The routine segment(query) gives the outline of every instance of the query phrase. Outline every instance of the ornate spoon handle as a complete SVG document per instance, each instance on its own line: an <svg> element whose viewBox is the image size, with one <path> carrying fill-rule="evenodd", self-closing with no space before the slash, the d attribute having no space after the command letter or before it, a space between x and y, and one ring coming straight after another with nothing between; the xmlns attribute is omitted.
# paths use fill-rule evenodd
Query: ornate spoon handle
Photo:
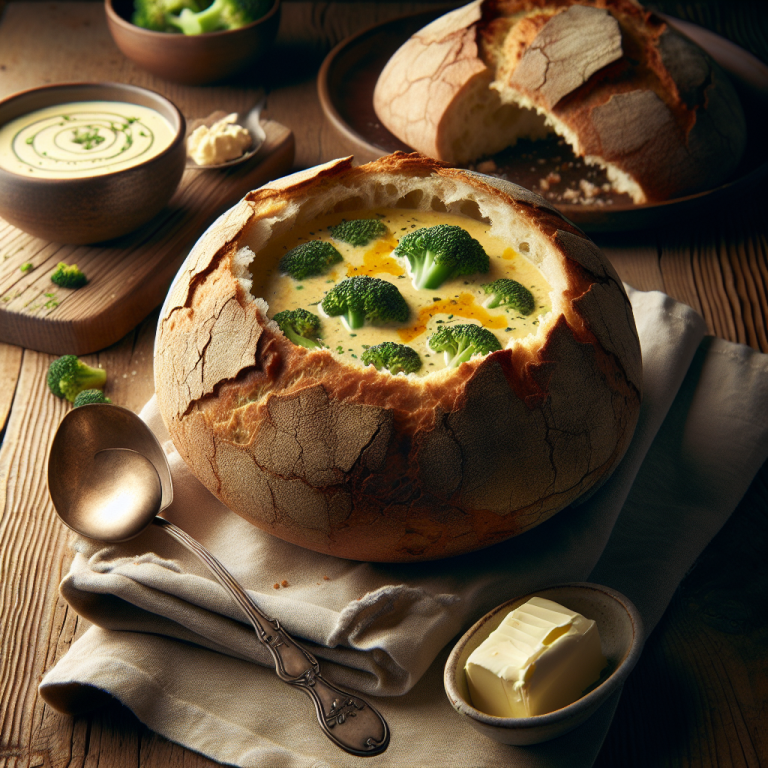
<svg viewBox="0 0 768 768"><path fill-rule="evenodd" d="M248 617L259 639L269 650L273 658L277 674L283 681L307 694L314 702L318 721L323 731L337 746L354 755L371 756L383 752L388 746L390 735L387 723L377 710L361 698L336 688L320 674L320 666L314 655L297 643L281 626L278 620L267 617L253 602L243 588L221 563L198 542L178 527L162 518L156 516L152 521L201 559Z"/></svg>

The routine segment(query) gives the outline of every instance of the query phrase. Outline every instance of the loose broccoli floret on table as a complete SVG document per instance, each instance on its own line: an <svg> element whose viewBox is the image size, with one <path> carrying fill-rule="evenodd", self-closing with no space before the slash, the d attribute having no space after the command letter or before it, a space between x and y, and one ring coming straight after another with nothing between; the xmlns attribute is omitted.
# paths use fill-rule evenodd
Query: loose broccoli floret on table
<svg viewBox="0 0 768 768"><path fill-rule="evenodd" d="M357 219L353 220L345 220L336 225L329 228L333 238L357 247L366 245L370 242L383 236L387 231L386 225L378 219Z"/></svg>
<svg viewBox="0 0 768 768"><path fill-rule="evenodd" d="M87 389L78 393L73 402L74 407L79 407L85 405L96 403L111 403L112 401L104 395L102 391L98 389Z"/></svg>
<svg viewBox="0 0 768 768"><path fill-rule="evenodd" d="M167 16L167 22L181 30L185 35L193 35L215 31L236 29L257 20L267 12L272 4L272 0L215 0L198 12L186 8L182 9L178 15L171 15Z"/></svg>
<svg viewBox="0 0 768 768"><path fill-rule="evenodd" d="M72 289L77 289L82 287L87 284L88 280L84 273L81 271L77 265L68 265L60 261L51 276L52 282L61 287Z"/></svg>
<svg viewBox="0 0 768 768"><path fill-rule="evenodd" d="M280 262L280 271L296 280L302 280L307 278L324 274L335 264L340 262L344 259L337 249L329 242L318 240L312 240L294 247L283 256Z"/></svg>
<svg viewBox="0 0 768 768"><path fill-rule="evenodd" d="M168 31L179 31L169 26L168 17L173 14L178 14L185 9L196 12L201 10L201 4L193 0L134 0L134 10L131 20L134 25L150 30L163 32Z"/></svg>
<svg viewBox="0 0 768 768"><path fill-rule="evenodd" d="M393 256L407 259L414 288L432 290L440 287L446 280L470 274L488 272L490 268L490 260L482 245L465 230L457 225L442 224L416 230L404 236L394 251Z"/></svg>
<svg viewBox="0 0 768 768"><path fill-rule="evenodd" d="M72 403L80 392L87 389L102 389L106 382L106 370L99 368L94 368L83 362L75 355L65 355L53 361L49 367L47 378L47 383L50 390L55 396L68 399Z"/></svg>
<svg viewBox="0 0 768 768"><path fill-rule="evenodd" d="M512 279L502 278L482 286L486 294L492 295L491 300L485 304L489 308L495 308L499 306L511 307L523 315L528 315L532 313L535 307L535 301L532 293L520 283Z"/></svg>
<svg viewBox="0 0 768 768"><path fill-rule="evenodd" d="M325 347L320 339L321 321L318 316L301 307L293 310L284 310L274 315L273 319L278 325L287 338L297 345L311 349Z"/></svg>
<svg viewBox="0 0 768 768"><path fill-rule="evenodd" d="M330 317L341 316L350 331L360 328L366 323L379 324L390 322L403 322L408 319L409 311L407 303L395 285L382 279L368 276L355 276L346 279L334 286L326 295L320 305L324 313Z"/></svg>
<svg viewBox="0 0 768 768"><path fill-rule="evenodd" d="M403 372L407 374L418 371L422 366L422 361L417 351L408 346L390 341L385 341L364 351L360 358L365 365L374 365L377 370L387 369L393 375Z"/></svg>
<svg viewBox="0 0 768 768"><path fill-rule="evenodd" d="M26 274L30 272L34 269L34 265L33 264L29 262L25 262L19 268L22 273Z"/></svg>
<svg viewBox="0 0 768 768"><path fill-rule="evenodd" d="M476 355L485 355L501 349L501 344L493 333L482 326L474 324L460 324L458 325L442 325L428 340L428 345L434 352L444 352L446 367L456 367Z"/></svg>

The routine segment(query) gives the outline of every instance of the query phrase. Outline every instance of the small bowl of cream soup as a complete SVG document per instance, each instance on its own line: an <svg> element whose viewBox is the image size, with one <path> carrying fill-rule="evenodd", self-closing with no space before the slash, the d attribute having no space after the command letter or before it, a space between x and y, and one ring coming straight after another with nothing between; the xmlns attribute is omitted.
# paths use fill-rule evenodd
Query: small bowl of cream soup
<svg viewBox="0 0 768 768"><path fill-rule="evenodd" d="M48 86L20 93L0 102L0 216L21 230L53 242L81 244L107 241L133 231L157 215L169 202L179 183L186 163L185 119L171 101L149 90L130 85L77 83Z"/></svg>

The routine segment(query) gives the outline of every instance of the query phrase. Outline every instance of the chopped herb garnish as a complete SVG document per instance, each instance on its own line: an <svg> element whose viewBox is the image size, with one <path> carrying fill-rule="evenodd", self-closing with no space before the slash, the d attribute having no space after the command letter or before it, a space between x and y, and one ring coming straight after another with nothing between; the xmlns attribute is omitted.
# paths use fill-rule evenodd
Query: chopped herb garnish
<svg viewBox="0 0 768 768"><path fill-rule="evenodd" d="M88 130L83 130L82 132L80 128L74 128L72 141L77 144L80 144L84 149L89 150L94 148L106 140L105 138L99 134L99 128L96 126L89 126Z"/></svg>

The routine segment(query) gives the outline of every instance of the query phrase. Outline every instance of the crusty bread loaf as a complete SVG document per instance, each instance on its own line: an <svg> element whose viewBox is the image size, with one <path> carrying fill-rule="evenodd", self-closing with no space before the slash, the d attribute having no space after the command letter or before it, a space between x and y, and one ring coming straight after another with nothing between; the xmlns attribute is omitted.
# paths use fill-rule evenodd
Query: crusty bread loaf
<svg viewBox="0 0 768 768"><path fill-rule="evenodd" d="M638 417L641 387L641 357L631 308L619 277L596 245L540 198L508 182L450 168L423 156L398 153L356 168L345 158L273 183L251 193L215 223L194 247L171 289L159 321L155 358L155 382L159 407L177 449L197 477L231 509L272 534L308 548L347 558L376 561L405 561L438 558L474 550L526 531L602 484L626 450ZM249 260L260 258L269 240L331 211L350 213L386 207L444 211L490 222L491 232L536 263L551 287L551 311L541 317L537 332L486 356L422 376L398 375L351 363L330 349L311 350L292 344L271 319L265 300L252 296Z"/></svg>
<svg viewBox="0 0 768 768"><path fill-rule="evenodd" d="M468 163L513 145L519 137L539 138L554 130L589 164L603 166L616 192L627 192L635 203L662 201L714 187L734 173L744 151L747 130L740 102L726 75L701 48L631 0L478 0L441 17L411 37L392 57L379 77L374 94L374 108L380 120L393 134L418 151L453 164Z"/></svg>

